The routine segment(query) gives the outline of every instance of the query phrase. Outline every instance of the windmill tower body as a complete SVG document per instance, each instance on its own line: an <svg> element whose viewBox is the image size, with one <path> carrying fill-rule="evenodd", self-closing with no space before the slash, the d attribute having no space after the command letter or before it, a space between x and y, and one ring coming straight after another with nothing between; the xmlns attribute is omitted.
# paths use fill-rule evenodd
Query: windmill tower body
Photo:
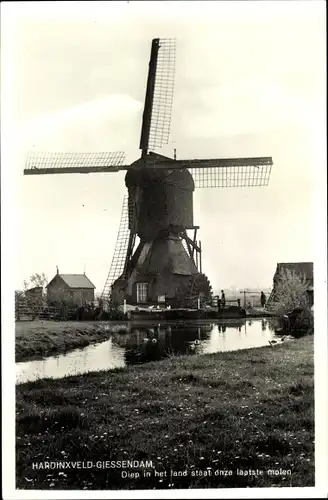
<svg viewBox="0 0 328 500"><path fill-rule="evenodd" d="M34 153L28 156L24 175L88 173L126 171L125 181L129 199L124 198L120 225L112 262L102 294L103 299L111 297L121 302L125 299L132 304L145 303L155 303L164 297L166 302L178 302L187 297L191 298L198 294L209 295L210 291L209 281L202 272L201 259L201 243L196 239L198 227L193 224L193 193L196 188L243 187L264 186L268 184L272 165L272 157L209 159L187 159L177 160L175 153L173 159L154 152L168 142L173 96L175 64L175 39L154 39L152 43L140 140L141 157L130 165L124 165L124 153Z"/></svg>
<svg viewBox="0 0 328 500"><path fill-rule="evenodd" d="M131 259L124 275L114 282L112 290L115 298L119 300L123 297L131 303L138 303L142 301L157 302L159 297L165 296L166 301L174 300L179 290L187 287L192 277L200 274L195 262L185 249L182 236L187 229L193 229L193 194L195 187L193 178L188 170L176 170L168 168L154 169L144 169L142 163L137 161L127 173L125 179L129 197L129 229L135 231L140 241ZM168 160L168 167L172 159L157 155L151 155L157 159ZM139 292L140 285L144 291L141 301Z"/></svg>

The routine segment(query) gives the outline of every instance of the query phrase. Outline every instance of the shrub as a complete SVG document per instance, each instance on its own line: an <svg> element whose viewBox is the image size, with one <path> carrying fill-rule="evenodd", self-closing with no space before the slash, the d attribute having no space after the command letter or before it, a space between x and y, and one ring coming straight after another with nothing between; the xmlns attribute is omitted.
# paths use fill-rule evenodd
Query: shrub
<svg viewBox="0 0 328 500"><path fill-rule="evenodd" d="M286 323L285 319L287 315L293 320L288 322L288 328L290 333L297 335L301 335L307 333L313 333L313 315L308 296L309 285L306 279L293 271L287 270L282 270L275 285L274 294L274 300L272 304L272 310L279 319L282 326L286 329Z"/></svg>
<svg viewBox="0 0 328 500"><path fill-rule="evenodd" d="M113 320L126 320L128 316L121 311L117 309L111 309L107 311L102 311L100 316L100 320L102 321Z"/></svg>

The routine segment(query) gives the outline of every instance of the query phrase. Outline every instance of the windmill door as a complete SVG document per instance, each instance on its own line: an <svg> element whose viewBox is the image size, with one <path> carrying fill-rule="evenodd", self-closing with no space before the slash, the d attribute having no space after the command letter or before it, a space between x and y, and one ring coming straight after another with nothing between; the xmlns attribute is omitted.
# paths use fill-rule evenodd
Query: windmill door
<svg viewBox="0 0 328 500"><path fill-rule="evenodd" d="M137 303L146 303L148 299L148 283L138 283L136 284L137 290Z"/></svg>

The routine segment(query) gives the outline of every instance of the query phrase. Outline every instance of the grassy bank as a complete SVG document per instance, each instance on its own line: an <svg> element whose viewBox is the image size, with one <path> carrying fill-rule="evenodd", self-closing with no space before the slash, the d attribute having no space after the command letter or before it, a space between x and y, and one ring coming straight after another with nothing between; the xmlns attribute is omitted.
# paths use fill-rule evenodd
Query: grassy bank
<svg viewBox="0 0 328 500"><path fill-rule="evenodd" d="M120 489L236 487L287 486L314 486L314 443L313 336L275 346L201 356L178 357L112 372L101 372L53 380L44 380L17 386L17 487L39 489ZM31 463L46 461L120 461L124 460L151 461L157 472L162 472L162 478L150 468L150 477L144 477L142 468L128 470L141 475L122 479L122 468L108 468L36 470ZM256 475L241 475L240 471L259 470ZM170 470L184 474L178 477L171 476ZM268 470L278 471L278 475L272 474Z"/></svg>
<svg viewBox="0 0 328 500"><path fill-rule="evenodd" d="M118 324L114 323L110 325L99 322L70 322L40 321L35 321L31 322L16 322L15 329L15 355L16 361L23 361L31 359L35 359L52 354L60 353L77 348L84 347L89 344L95 342L103 341L109 338L110 333L116 332L127 329L122 323Z"/></svg>

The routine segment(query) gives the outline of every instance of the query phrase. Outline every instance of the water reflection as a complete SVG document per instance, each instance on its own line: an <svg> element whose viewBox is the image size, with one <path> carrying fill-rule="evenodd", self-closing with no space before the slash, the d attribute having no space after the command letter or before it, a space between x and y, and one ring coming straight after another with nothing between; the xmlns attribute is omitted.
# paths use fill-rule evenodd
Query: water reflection
<svg viewBox="0 0 328 500"><path fill-rule="evenodd" d="M178 323L162 322L128 322L129 333L114 333L109 340L80 349L75 350L64 355L53 356L40 360L16 364L16 382L23 382L48 377L58 378L69 375L107 369L121 368L131 364L139 364L151 361L156 361L174 355L193 355L235 350L268 345L268 341L275 337L273 329L265 319L248 320L240 319L236 320L226 320L213 323L205 323L194 321L189 324L185 322Z"/></svg>
<svg viewBox="0 0 328 500"><path fill-rule="evenodd" d="M213 328L213 324L199 325L169 324L156 324L152 326L143 324L135 324L131 323L128 335L112 334L113 341L119 346L125 348L125 359L127 364L135 364L159 360L172 355L193 354L193 345L199 344L209 336Z"/></svg>
<svg viewBox="0 0 328 500"><path fill-rule="evenodd" d="M260 320L253 320L242 323L240 322L232 324L226 325L223 328L218 325L214 325L209 338L204 341L199 348L199 352L203 354L208 353L213 353L221 351L230 351L255 347L259 347L264 345L268 345L268 342L275 337L273 330L267 328L267 324Z"/></svg>
<svg viewBox="0 0 328 500"><path fill-rule="evenodd" d="M42 378L60 378L65 376L106 369L122 368L126 365L124 355L124 350L115 344L111 338L109 340L98 344L90 345L82 349L77 349L64 355L52 356L39 360L16 363L16 382L18 383L35 380Z"/></svg>

